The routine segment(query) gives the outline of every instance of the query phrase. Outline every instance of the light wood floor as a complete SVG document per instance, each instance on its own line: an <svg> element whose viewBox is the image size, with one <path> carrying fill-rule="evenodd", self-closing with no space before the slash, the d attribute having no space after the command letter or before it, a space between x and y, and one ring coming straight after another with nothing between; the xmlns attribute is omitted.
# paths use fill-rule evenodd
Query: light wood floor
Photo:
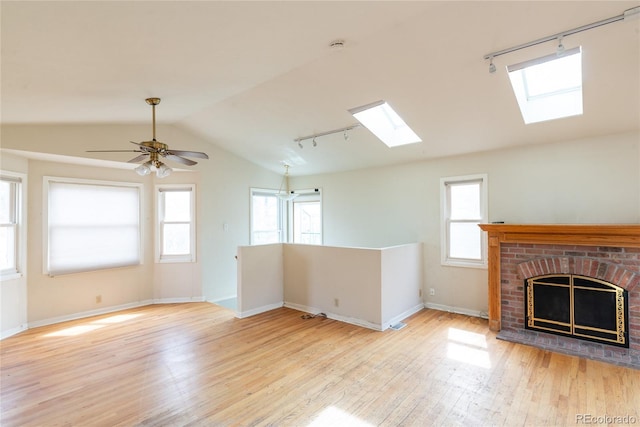
<svg viewBox="0 0 640 427"><path fill-rule="evenodd" d="M255 426L359 426L504 425L508 426L581 425L579 417L629 416L640 426L640 371L544 351L496 339L483 320L431 310L423 310L405 321L405 329L377 332L327 319L301 319L301 312L283 308L246 319L236 319L229 310L207 303L150 306L31 330L1 341L1 426Z"/></svg>

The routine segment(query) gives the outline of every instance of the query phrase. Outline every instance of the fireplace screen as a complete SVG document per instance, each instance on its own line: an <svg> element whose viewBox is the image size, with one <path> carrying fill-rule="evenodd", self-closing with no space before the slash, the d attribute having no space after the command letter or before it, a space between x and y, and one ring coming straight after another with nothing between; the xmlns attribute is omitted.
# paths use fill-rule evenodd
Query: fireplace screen
<svg viewBox="0 0 640 427"><path fill-rule="evenodd" d="M597 279L575 275L549 275L525 279L525 304L526 318L525 325L527 329L538 330L629 348L627 319L628 303L627 291L617 286Z"/></svg>

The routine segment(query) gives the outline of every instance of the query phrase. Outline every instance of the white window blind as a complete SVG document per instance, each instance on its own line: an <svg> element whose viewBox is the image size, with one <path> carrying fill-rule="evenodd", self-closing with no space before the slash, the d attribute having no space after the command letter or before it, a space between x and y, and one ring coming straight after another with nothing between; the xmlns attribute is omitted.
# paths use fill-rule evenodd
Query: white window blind
<svg viewBox="0 0 640 427"><path fill-rule="evenodd" d="M140 222L140 185L133 184L70 180L45 177L45 183L47 202L46 258L45 267L46 273L52 276L77 272L136 265L141 263Z"/></svg>

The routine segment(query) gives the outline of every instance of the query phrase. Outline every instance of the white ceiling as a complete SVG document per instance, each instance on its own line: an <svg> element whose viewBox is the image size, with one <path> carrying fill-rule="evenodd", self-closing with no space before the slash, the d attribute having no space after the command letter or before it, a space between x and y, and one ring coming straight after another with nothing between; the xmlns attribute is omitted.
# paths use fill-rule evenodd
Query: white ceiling
<svg viewBox="0 0 640 427"><path fill-rule="evenodd" d="M3 124L150 123L151 113L144 99L151 96L163 98L157 109L158 125L172 124L273 171L282 172L282 161L292 165L292 176L385 165L519 145L544 143L640 129L640 19L611 24L564 38L566 48L583 45L584 116L524 126L504 66L555 51L555 44L550 42L496 58L497 73L489 74L483 55L624 13L640 2L592 1L549 2L325 1L314 2L274 1L201 1L17 2L1 1L1 95ZM299 148L293 139L356 123L346 110L382 99L388 101L423 139L422 143L389 149L362 127L352 131L347 142L339 135L318 138L318 146ZM344 39L346 47L338 51L328 48L334 39ZM107 160L129 160L129 153L103 155ZM158 138L175 149L190 150L178 141L165 141L159 133ZM131 149L127 141L114 141L110 149Z"/></svg>

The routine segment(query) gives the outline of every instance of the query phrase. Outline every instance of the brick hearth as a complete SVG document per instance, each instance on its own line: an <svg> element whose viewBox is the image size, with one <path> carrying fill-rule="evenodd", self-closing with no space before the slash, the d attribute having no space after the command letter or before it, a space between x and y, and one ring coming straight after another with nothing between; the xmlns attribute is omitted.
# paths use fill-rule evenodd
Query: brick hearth
<svg viewBox="0 0 640 427"><path fill-rule="evenodd" d="M489 235L490 250L489 259L489 319L493 330L499 330L498 338L523 343L550 350L589 358L640 369L640 226L579 226L539 225L535 226L517 225L487 224L481 226ZM599 279L620 286L628 291L629 305L629 349L525 329L524 284L525 279L546 274L575 274Z"/></svg>

